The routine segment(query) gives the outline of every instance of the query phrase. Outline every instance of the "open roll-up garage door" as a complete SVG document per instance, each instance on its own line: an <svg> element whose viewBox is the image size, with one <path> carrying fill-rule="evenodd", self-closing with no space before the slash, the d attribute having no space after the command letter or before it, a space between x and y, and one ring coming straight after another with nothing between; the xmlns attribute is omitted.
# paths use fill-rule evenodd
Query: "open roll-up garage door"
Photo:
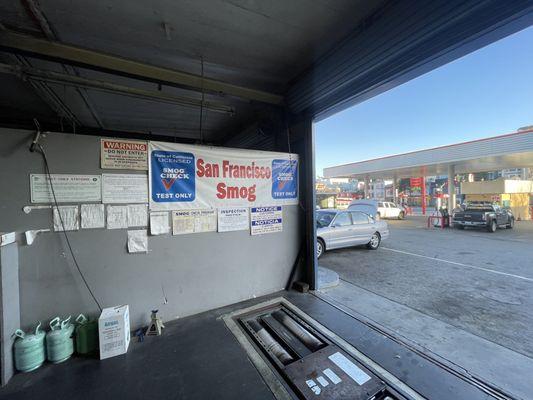
<svg viewBox="0 0 533 400"><path fill-rule="evenodd" d="M0 4L0 104L0 214L0 231L21 233L32 230L53 229L51 207L22 212L25 206L31 206L30 174L46 174L39 152L28 152L36 131L42 133L40 143L46 151L50 173L89 176L118 173L100 166L101 138L116 138L290 153L299 155L299 203L283 206L283 230L272 235L254 236L245 231L150 238L150 251L140 257L126 253L126 230L82 229L64 236L59 232L41 233L33 245L20 244L15 257L3 248L2 266L16 265L20 286L1 291L6 300L21 296L11 310L21 318L3 313L3 338L16 327L28 328L37 321L60 315L99 312L91 294L104 306L130 304L132 329L148 321L151 309L158 309L169 319L179 318L280 291L297 279L317 288L317 262L315 253L314 146L313 120L321 119L531 24L532 1L403 2L395 1L350 1L320 2L305 0L290 2L207 1L195 2L92 1L82 4L66 1L10 0ZM136 174L135 170L123 169L122 174Z"/></svg>

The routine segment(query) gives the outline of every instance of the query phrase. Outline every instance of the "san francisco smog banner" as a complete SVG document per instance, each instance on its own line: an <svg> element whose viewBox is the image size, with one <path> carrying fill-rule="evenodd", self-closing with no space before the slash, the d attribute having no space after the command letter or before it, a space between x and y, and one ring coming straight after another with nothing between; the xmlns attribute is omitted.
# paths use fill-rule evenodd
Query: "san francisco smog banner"
<svg viewBox="0 0 533 400"><path fill-rule="evenodd" d="M298 204L298 155L294 154L269 152L216 147L188 145L160 142L149 142L149 169L150 209L155 210L167 210L212 208L240 206L269 206Z"/></svg>

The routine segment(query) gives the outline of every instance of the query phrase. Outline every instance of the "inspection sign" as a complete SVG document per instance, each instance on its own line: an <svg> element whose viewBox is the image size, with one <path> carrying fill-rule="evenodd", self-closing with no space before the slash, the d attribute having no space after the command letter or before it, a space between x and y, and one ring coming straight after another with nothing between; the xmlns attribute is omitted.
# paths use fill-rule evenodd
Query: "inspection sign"
<svg viewBox="0 0 533 400"><path fill-rule="evenodd" d="M224 232L244 230L249 230L249 208L243 207L234 207L230 208L218 208L218 232Z"/></svg>
<svg viewBox="0 0 533 400"><path fill-rule="evenodd" d="M257 235L269 233L282 232L282 206L269 206L267 207L251 207L251 235Z"/></svg>
<svg viewBox="0 0 533 400"><path fill-rule="evenodd" d="M141 170L148 170L148 146L147 142L141 141L124 140L118 139L101 139L101 169L118 169Z"/></svg>

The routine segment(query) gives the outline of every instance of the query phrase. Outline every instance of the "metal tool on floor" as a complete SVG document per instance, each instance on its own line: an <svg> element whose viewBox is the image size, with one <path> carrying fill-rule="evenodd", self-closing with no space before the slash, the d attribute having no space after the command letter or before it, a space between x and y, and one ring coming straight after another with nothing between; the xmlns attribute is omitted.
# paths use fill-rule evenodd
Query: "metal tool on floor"
<svg viewBox="0 0 533 400"><path fill-rule="evenodd" d="M164 326L164 325L161 319L157 315L158 310L152 310L151 318L151 322L146 332L146 335L161 335L161 331Z"/></svg>

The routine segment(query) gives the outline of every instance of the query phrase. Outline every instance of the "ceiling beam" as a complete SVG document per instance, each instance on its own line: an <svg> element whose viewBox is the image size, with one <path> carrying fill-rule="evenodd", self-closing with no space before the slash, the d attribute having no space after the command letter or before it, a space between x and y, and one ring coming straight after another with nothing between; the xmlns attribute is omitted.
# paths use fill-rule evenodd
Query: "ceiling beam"
<svg viewBox="0 0 533 400"><path fill-rule="evenodd" d="M181 96L177 96L160 91L156 91L141 89L129 86L121 85L111 82L86 78L57 72L21 66L16 66L0 63L0 73L4 73L16 75L23 80L35 80L40 82L44 82L70 86L78 88L89 89L131 97L160 102L198 109L202 107L210 111L234 115L234 108L221 103L190 98Z"/></svg>
<svg viewBox="0 0 533 400"><path fill-rule="evenodd" d="M181 87L200 92L207 92L238 97L243 99L278 105L283 105L283 96L262 91L239 86L189 73L147 64L132 60L54 41L40 39L10 31L1 31L0 36L0 49L9 52L29 54L33 56L107 72L168 85Z"/></svg>

